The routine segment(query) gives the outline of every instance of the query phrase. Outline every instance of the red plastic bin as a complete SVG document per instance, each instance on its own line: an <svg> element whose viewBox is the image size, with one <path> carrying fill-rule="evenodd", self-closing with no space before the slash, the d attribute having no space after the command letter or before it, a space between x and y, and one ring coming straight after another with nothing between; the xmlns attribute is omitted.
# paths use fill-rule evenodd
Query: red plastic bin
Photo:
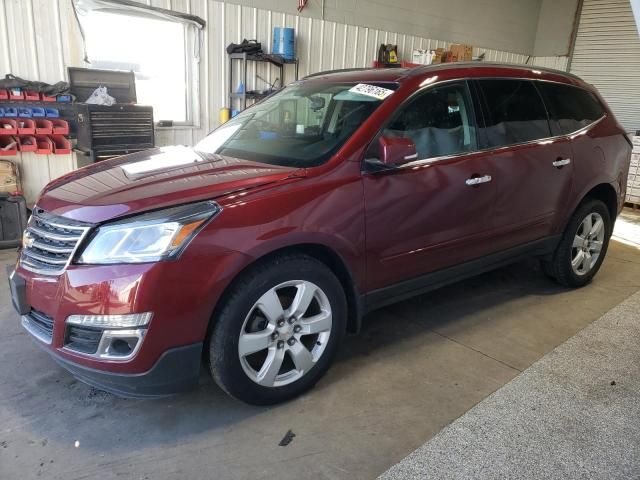
<svg viewBox="0 0 640 480"><path fill-rule="evenodd" d="M39 92L29 91L25 91L24 96L26 101L40 101L40 94Z"/></svg>
<svg viewBox="0 0 640 480"><path fill-rule="evenodd" d="M54 147L52 152L57 155L67 154L71 154L71 145L70 141L63 136L56 135L51 138Z"/></svg>
<svg viewBox="0 0 640 480"><path fill-rule="evenodd" d="M41 96L42 96L42 101L47 102L56 102L56 96L48 96L43 93Z"/></svg>
<svg viewBox="0 0 640 480"><path fill-rule="evenodd" d="M20 88L15 88L13 89L8 89L9 95L9 100L24 100L24 91Z"/></svg>
<svg viewBox="0 0 640 480"><path fill-rule="evenodd" d="M16 120L7 118L0 118L0 136L16 135L18 133L17 124Z"/></svg>
<svg viewBox="0 0 640 480"><path fill-rule="evenodd" d="M59 119L54 119L50 120L52 124L52 133L56 135L68 135L69 133L69 126L67 121Z"/></svg>
<svg viewBox="0 0 640 480"><path fill-rule="evenodd" d="M9 99L9 95L8 91L4 89L0 89L0 100L7 100Z"/></svg>
<svg viewBox="0 0 640 480"><path fill-rule="evenodd" d="M49 135L53 133L53 123L49 120L41 119L34 120L36 129L36 134L41 135Z"/></svg>
<svg viewBox="0 0 640 480"><path fill-rule="evenodd" d="M2 136L0 139L0 156L5 155L16 155L18 151L18 140L11 136Z"/></svg>
<svg viewBox="0 0 640 480"><path fill-rule="evenodd" d="M18 134L21 135L34 135L36 132L36 126L34 120L24 118L17 120Z"/></svg>
<svg viewBox="0 0 640 480"><path fill-rule="evenodd" d="M24 152L35 152L37 149L37 144L35 136L31 135L21 135L13 138L17 138L19 151Z"/></svg>
<svg viewBox="0 0 640 480"><path fill-rule="evenodd" d="M36 135L35 137L37 146L36 151L37 154L52 154L54 146L52 140L48 136L44 135Z"/></svg>

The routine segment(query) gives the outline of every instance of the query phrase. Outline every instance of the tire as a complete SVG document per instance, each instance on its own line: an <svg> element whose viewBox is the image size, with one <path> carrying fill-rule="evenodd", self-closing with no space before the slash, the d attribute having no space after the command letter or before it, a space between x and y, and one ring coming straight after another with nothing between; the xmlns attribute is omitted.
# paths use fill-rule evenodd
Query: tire
<svg viewBox="0 0 640 480"><path fill-rule="evenodd" d="M215 382L228 394L247 403L257 405L269 405L289 400L312 388L328 369L346 332L347 304L344 291L338 279L328 267L314 258L300 254L284 254L251 268L234 283L214 315L208 350L210 369ZM308 309L304 306L308 300Z"/></svg>
<svg viewBox="0 0 640 480"><path fill-rule="evenodd" d="M605 257L612 232L612 222L608 208L602 201L594 199L586 199L577 209L569 221L551 260L543 261L542 266L545 273L553 278L562 285L569 287L581 287L588 284L599 270ZM595 236L591 234L598 223L598 219L602 221L602 232ZM592 229L585 234L585 228L589 225L586 220L590 220ZM584 237L589 241L584 243Z"/></svg>

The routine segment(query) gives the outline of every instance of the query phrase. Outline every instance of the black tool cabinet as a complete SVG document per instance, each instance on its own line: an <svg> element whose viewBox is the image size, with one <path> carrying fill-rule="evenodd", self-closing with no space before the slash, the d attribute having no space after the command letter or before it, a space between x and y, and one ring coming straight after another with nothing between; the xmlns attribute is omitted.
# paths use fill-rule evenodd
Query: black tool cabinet
<svg viewBox="0 0 640 480"><path fill-rule="evenodd" d="M153 107L145 106L116 104L111 106L107 106L87 104L76 104L77 151L90 157L90 161L94 162L151 148L155 146L153 111Z"/></svg>
<svg viewBox="0 0 640 480"><path fill-rule="evenodd" d="M148 149L155 146L153 107L137 105L137 99L134 73L129 71L103 70L70 67L68 70L71 90L78 103L74 103L75 115L74 120L77 140L76 151L86 156L88 161L93 162ZM83 103L98 86L106 86L110 96L114 97L117 103L110 106Z"/></svg>

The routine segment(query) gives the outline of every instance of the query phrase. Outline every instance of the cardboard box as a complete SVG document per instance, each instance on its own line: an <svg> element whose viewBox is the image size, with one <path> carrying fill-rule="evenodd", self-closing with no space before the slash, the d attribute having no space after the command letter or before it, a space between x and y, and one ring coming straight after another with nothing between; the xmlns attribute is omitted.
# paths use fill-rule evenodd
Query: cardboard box
<svg viewBox="0 0 640 480"><path fill-rule="evenodd" d="M445 54L445 56L443 61L447 63L456 62L458 61L458 54L451 51L446 51Z"/></svg>
<svg viewBox="0 0 640 480"><path fill-rule="evenodd" d="M464 61L472 61L473 57L473 47L470 45L465 45L464 48Z"/></svg>
<svg viewBox="0 0 640 480"><path fill-rule="evenodd" d="M452 44L450 48L451 56L450 58L454 58L456 59L451 61L454 61L464 58L464 49L463 45L457 44Z"/></svg>
<svg viewBox="0 0 640 480"><path fill-rule="evenodd" d="M14 193L19 190L16 166L11 161L7 160L0 159L0 192L5 192Z"/></svg>
<svg viewBox="0 0 640 480"><path fill-rule="evenodd" d="M473 46L466 44L453 44L450 49L453 55L457 60L453 61L471 61L473 54Z"/></svg>
<svg viewBox="0 0 640 480"><path fill-rule="evenodd" d="M435 55L434 55L432 63L443 63L445 60L444 55L445 57L445 52L444 48L437 48L435 51Z"/></svg>

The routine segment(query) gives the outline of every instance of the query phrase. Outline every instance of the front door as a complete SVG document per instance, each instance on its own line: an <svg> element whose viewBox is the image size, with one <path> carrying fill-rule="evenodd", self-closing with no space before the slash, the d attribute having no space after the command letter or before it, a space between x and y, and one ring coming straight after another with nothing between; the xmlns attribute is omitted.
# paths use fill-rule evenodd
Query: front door
<svg viewBox="0 0 640 480"><path fill-rule="evenodd" d="M494 173L485 153L477 151L476 130L472 104L466 81L433 86L406 102L373 142L367 153L368 160L378 155L378 138L383 135L409 138L415 143L418 156L416 160L392 170L367 173L363 175L366 216L367 283L369 291L378 289L487 254L493 250L491 243L491 220L495 191Z"/></svg>

